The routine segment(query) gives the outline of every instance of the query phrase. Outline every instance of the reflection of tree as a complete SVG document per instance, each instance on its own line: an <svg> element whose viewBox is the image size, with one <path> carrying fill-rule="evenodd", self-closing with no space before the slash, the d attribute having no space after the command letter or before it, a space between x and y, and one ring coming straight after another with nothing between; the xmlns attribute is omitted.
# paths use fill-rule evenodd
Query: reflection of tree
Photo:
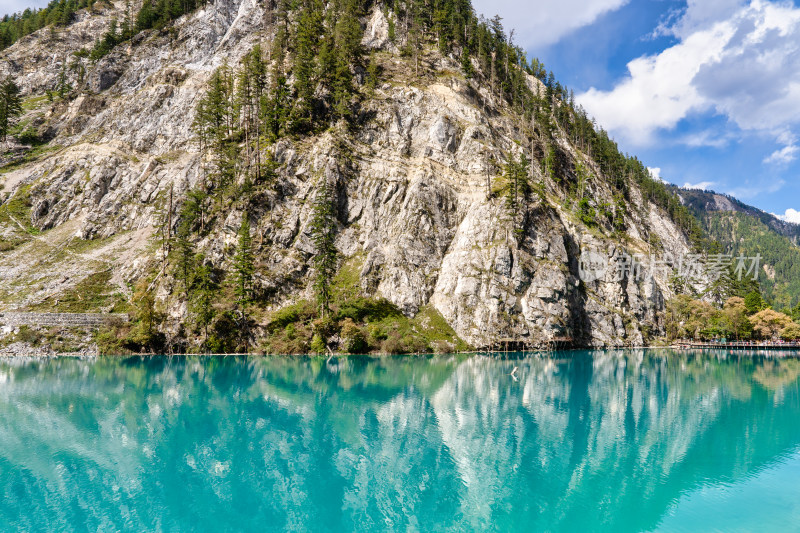
<svg viewBox="0 0 800 533"><path fill-rule="evenodd" d="M796 394L777 408L768 399L772 394L752 382L762 363L747 358L726 360L702 356L686 356L668 352L597 353L593 358L578 355L563 361L541 359L516 363L521 381L517 390L505 386L509 369L496 362L463 365L433 400L446 441L459 467L469 498L465 506L472 510L470 526L502 529L595 530L603 526L612 530L652 529L672 500L709 478L733 481L800 443L800 434L790 421L800 410Z"/></svg>
<svg viewBox="0 0 800 533"><path fill-rule="evenodd" d="M800 374L800 361L792 358L787 360L767 360L758 368L754 374L754 379L765 388L771 391L780 391L789 385L796 383Z"/></svg>
<svg viewBox="0 0 800 533"><path fill-rule="evenodd" d="M147 358L0 362L0 478L5 486L0 501L0 525L24 530L69 529L79 522L89 529L186 529L305 530L312 524L324 530L422 529L651 530L677 496L709 480L737 481L800 444L798 383L800 362L707 354L681 354L664 351L623 351L506 361L475 357L348 359L296 358ZM519 382L508 376L515 365Z"/></svg>

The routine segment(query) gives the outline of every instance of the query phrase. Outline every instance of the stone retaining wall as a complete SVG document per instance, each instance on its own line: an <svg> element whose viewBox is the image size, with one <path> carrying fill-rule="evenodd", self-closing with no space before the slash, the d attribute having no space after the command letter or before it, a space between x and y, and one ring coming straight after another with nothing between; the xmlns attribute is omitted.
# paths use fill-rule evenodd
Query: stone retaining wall
<svg viewBox="0 0 800 533"><path fill-rule="evenodd" d="M94 313L43 313L21 312L2 312L0 315L0 325L13 326L52 326L75 327L99 327L113 320L119 320L125 322L129 321L129 315L121 313L110 314Z"/></svg>

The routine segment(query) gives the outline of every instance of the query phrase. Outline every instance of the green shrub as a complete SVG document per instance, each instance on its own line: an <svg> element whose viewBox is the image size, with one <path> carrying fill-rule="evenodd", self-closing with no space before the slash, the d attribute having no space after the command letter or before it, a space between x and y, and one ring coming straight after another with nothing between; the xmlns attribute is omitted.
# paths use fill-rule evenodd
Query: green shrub
<svg viewBox="0 0 800 533"><path fill-rule="evenodd" d="M124 348L122 340L118 337L116 328L108 327L97 331L94 337L98 350L101 355L121 355L128 352L128 350Z"/></svg>
<svg viewBox="0 0 800 533"><path fill-rule="evenodd" d="M272 319L267 326L268 331L275 333L276 331L285 329L289 324L308 321L316 315L316 311L313 305L305 299L295 304L283 308L275 312Z"/></svg>
<svg viewBox="0 0 800 533"><path fill-rule="evenodd" d="M270 336L263 348L266 353L277 354L305 354L309 353L310 347L310 341L312 336L310 328L304 325L291 323L287 325L284 330L277 331Z"/></svg>
<svg viewBox="0 0 800 533"><path fill-rule="evenodd" d="M369 351L369 346L362 328L355 324L352 319L348 318L342 323L341 334L343 345L343 349L346 353L355 354L362 354Z"/></svg>
<svg viewBox="0 0 800 533"><path fill-rule="evenodd" d="M578 208L578 215L582 222L588 226L592 226L596 224L596 212L594 208L590 206L589 200L587 198L583 198L579 201Z"/></svg>
<svg viewBox="0 0 800 533"><path fill-rule="evenodd" d="M337 320L343 320L348 318L356 322L376 322L387 318L403 316L401 311L394 304L383 298L375 299L361 297L346 301L340 308L336 316Z"/></svg>
<svg viewBox="0 0 800 533"><path fill-rule="evenodd" d="M387 339L388 335L387 331L380 325L374 324L376 325L370 325L367 329L367 341L371 346L380 347L382 342Z"/></svg>
<svg viewBox="0 0 800 533"><path fill-rule="evenodd" d="M39 332L32 329L26 325L21 325L18 330L14 337L14 342L22 342L27 343L33 346L38 346L41 342L44 336Z"/></svg>
<svg viewBox="0 0 800 533"><path fill-rule="evenodd" d="M393 330L381 344L381 350L383 353L392 355L405 353L405 347L400 333Z"/></svg>
<svg viewBox="0 0 800 533"><path fill-rule="evenodd" d="M21 144L34 146L42 144L42 140L35 129L29 127L23 130L17 137L17 139Z"/></svg>
<svg viewBox="0 0 800 533"><path fill-rule="evenodd" d="M312 324L314 332L324 338L328 338L335 334L339 329L338 321L329 316L314 320Z"/></svg>
<svg viewBox="0 0 800 533"><path fill-rule="evenodd" d="M320 334L315 334L310 345L311 353L316 354L324 354L326 351L326 344Z"/></svg>
<svg viewBox="0 0 800 533"><path fill-rule="evenodd" d="M212 326L212 330L206 342L206 350L211 353L236 353L238 347L239 329L236 318L232 312L228 311L218 315Z"/></svg>
<svg viewBox="0 0 800 533"><path fill-rule="evenodd" d="M399 354L427 353L431 351L426 342L420 337L411 333L404 334L396 330L389 333L387 339L381 343L381 352L392 355Z"/></svg>

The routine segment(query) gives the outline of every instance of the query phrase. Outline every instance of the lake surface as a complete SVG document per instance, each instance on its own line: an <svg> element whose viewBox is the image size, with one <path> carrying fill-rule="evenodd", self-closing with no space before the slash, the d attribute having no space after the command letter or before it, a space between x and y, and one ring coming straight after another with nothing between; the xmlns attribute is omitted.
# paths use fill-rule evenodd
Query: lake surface
<svg viewBox="0 0 800 533"><path fill-rule="evenodd" d="M800 531L800 361L720 352L681 353L664 350L573 352L514 360L461 356L368 359L244 358L168 358L0 360L0 531L469 531Z"/></svg>

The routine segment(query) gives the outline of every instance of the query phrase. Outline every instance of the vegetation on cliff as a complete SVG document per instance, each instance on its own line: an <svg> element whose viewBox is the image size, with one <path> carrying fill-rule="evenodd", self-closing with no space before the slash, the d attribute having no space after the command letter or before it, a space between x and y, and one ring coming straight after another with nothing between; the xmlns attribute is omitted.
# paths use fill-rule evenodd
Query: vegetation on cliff
<svg viewBox="0 0 800 533"><path fill-rule="evenodd" d="M22 101L20 95L20 90L16 83L11 79L7 79L0 82L0 142L5 141L12 128L15 126L17 118L22 114Z"/></svg>
<svg viewBox="0 0 800 533"><path fill-rule="evenodd" d="M71 23L79 10L92 7L98 0L51 0L44 9L26 9L22 13L6 14L0 20L0 50L9 47L19 39L49 25L64 27Z"/></svg>

